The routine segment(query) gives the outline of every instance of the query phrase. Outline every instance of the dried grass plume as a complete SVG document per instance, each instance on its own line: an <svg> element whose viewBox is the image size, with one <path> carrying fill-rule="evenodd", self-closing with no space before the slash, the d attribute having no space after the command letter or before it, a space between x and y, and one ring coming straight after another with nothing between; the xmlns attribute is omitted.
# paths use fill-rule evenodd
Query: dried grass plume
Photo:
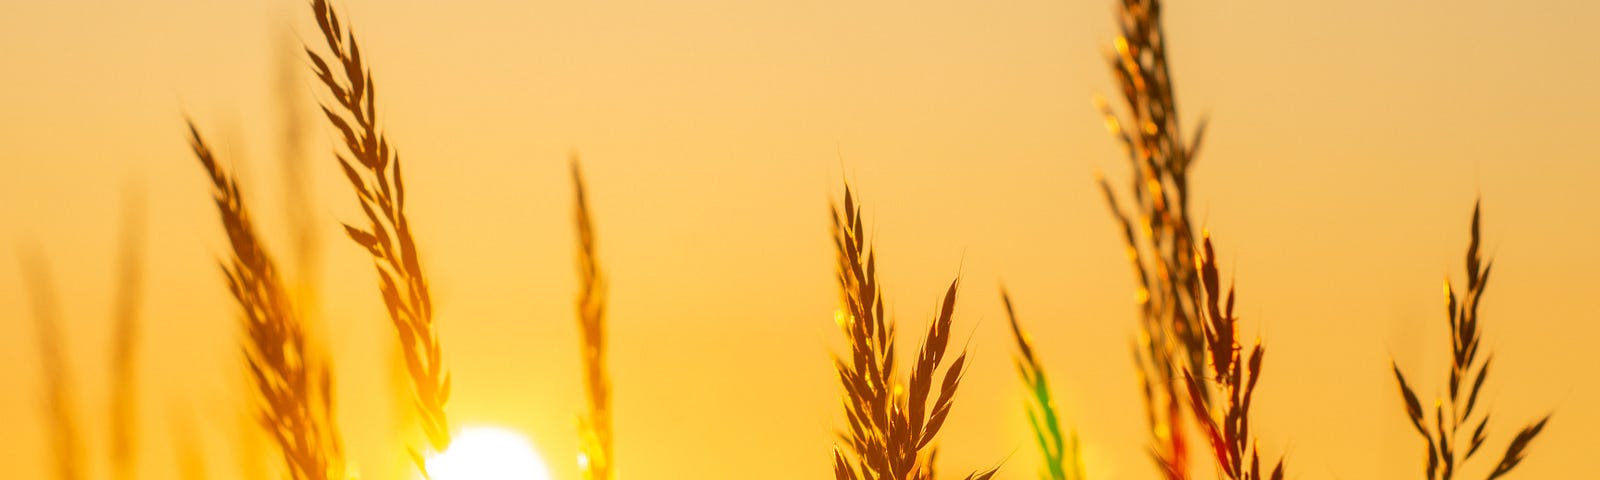
<svg viewBox="0 0 1600 480"><path fill-rule="evenodd" d="M1487 441L1490 412L1479 408L1479 399L1492 362L1492 355L1479 356L1482 339L1482 327L1479 321L1478 308L1490 275L1492 262L1481 256L1480 205L1475 202L1471 221L1469 245L1466 252L1466 291L1458 295L1448 278L1443 282L1451 348L1450 368L1446 398L1434 401L1432 416L1424 408L1418 395L1397 364L1391 364L1411 426L1423 437L1426 448L1424 473L1427 480L1449 480L1458 477L1461 465L1475 457ZM1548 414L1527 425L1512 438L1499 461L1486 478L1492 480L1510 473L1525 457L1532 441L1540 434L1550 418Z"/></svg>

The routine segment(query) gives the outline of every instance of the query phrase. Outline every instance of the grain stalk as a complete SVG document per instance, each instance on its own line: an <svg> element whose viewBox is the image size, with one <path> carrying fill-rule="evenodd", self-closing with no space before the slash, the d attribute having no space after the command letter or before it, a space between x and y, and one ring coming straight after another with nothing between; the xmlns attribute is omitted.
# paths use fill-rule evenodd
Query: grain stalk
<svg viewBox="0 0 1600 480"><path fill-rule="evenodd" d="M1257 339L1248 356L1243 356L1238 333L1238 318L1233 311L1235 296L1231 283L1224 297L1221 286L1217 260L1209 234L1204 235L1201 253L1196 259L1202 292L1195 292L1195 298L1203 298L1204 304L1201 315L1205 352L1211 367L1209 382L1195 377L1194 371L1184 370L1183 375L1188 388L1192 413L1209 441L1214 458L1225 477L1234 480L1281 480L1285 475L1283 459L1279 459L1268 474L1263 476L1257 438L1252 437L1250 416L1255 389L1260 378L1264 355L1263 345ZM1216 394L1206 394L1213 385L1217 390Z"/></svg>
<svg viewBox="0 0 1600 480"><path fill-rule="evenodd" d="M1018 351L1016 362L1021 379L1029 394L1026 408L1030 424L1043 458L1040 478L1046 480L1086 480L1082 459L1081 446L1075 429L1064 436L1058 411L1053 401L1043 368L1036 355L1030 337L1021 326L1008 293L1002 287L1001 295Z"/></svg>
<svg viewBox="0 0 1600 480"><path fill-rule="evenodd" d="M344 150L335 155L355 194L368 223L365 227L344 225L347 235L370 253L380 282L379 287L388 314L395 329L415 400L414 406L428 443L425 449L411 448L411 454L421 469L426 450L443 451L450 445L451 433L444 409L451 391L450 375L444 367L439 339L435 327L431 297L409 222L405 213L405 194L400 158L378 126L373 76L363 60L353 32L341 26L338 16L326 0L312 0L311 7L328 52L326 57L309 46L305 49L316 77L326 87L328 100L322 103L323 113L342 138Z"/></svg>
<svg viewBox="0 0 1600 480"><path fill-rule="evenodd" d="M586 390L587 410L580 420L580 443L579 466L585 480L610 480L613 476L613 461L610 387L606 363L606 285L599 267L594 231L585 192L584 182L578 160L575 156L570 163L575 195L574 217L577 231L579 280L580 288L576 303Z"/></svg>
<svg viewBox="0 0 1600 480"><path fill-rule="evenodd" d="M1132 172L1128 195L1132 197L1132 210L1124 210L1113 187L1102 177L1099 182L1108 204L1121 229L1129 259L1135 272L1141 321L1134 347L1134 359L1139 371L1153 458L1167 479L1183 479L1188 477L1181 371L1201 371L1205 366L1198 306L1193 239L1188 202L1188 174L1204 132L1203 121L1192 140L1184 142L1167 56L1167 39L1161 19L1161 0L1121 0L1118 5L1120 32L1107 59L1121 92L1125 120L1102 99L1095 101L1112 135L1120 141L1129 159Z"/></svg>
<svg viewBox="0 0 1600 480"><path fill-rule="evenodd" d="M191 121L191 148L208 175L221 222L230 242L233 255L221 263L231 292L242 312L245 334L243 350L257 394L257 421L275 442L284 460L289 477L295 480L341 480L345 478L341 440L334 421L333 380L326 354L310 347L305 326L297 315L276 264L261 241L236 179L226 172Z"/></svg>
<svg viewBox="0 0 1600 480"><path fill-rule="evenodd" d="M845 310L835 316L850 345L848 358L834 357L834 364L844 388L844 408L850 430L840 434L847 448L834 450L834 469L837 480L933 480L934 439L951 411L954 395L965 370L966 354L963 350L944 371L937 398L928 410L934 378L948 349L959 278L948 285L935 320L930 324L907 384L898 383L895 366L894 323L885 317L882 290L876 275L875 254L866 239L860 209L849 186L845 186L844 206L832 208L833 235L837 254L837 274ZM991 479L998 467L969 474L967 480Z"/></svg>
<svg viewBox="0 0 1600 480"><path fill-rule="evenodd" d="M1478 400L1489 371L1492 355L1479 356L1482 337L1482 327L1479 322L1478 309L1493 263L1481 256L1480 217L1479 203L1475 203L1471 221L1470 240L1466 255L1467 290L1458 298L1447 276L1444 285L1451 349L1451 365L1449 374L1447 399L1435 401L1433 420L1430 424L1417 394L1395 362L1391 365L1404 401L1407 415L1414 429L1423 436L1426 445L1425 476L1428 480L1451 480L1458 475L1460 466L1480 452L1487 439L1487 426L1491 413L1478 407ZM1529 445L1541 432L1550 418L1548 414L1524 427L1511 441L1499 462L1486 478L1492 480L1508 474L1525 458ZM1471 378L1470 386L1463 382Z"/></svg>

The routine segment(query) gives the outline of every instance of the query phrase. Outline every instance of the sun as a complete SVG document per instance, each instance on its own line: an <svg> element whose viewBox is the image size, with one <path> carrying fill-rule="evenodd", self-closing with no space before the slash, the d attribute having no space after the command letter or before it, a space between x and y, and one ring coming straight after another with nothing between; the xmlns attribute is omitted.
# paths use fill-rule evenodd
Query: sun
<svg viewBox="0 0 1600 480"><path fill-rule="evenodd" d="M426 461L426 469L433 480L551 480L549 470L532 445L525 437L511 430L489 427L475 427L460 431L447 449Z"/></svg>

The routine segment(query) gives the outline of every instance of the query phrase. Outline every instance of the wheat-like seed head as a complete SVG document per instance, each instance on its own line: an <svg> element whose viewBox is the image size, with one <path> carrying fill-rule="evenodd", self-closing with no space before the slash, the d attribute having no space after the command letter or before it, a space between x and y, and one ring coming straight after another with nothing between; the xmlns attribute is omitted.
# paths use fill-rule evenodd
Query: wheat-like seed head
<svg viewBox="0 0 1600 480"><path fill-rule="evenodd" d="M907 383L903 385L896 380L893 323L885 317L881 288L877 281L875 255L866 238L860 208L850 187L846 184L844 204L831 209L840 289L844 310L837 319L846 336L850 350L848 359L835 357L835 367L845 391L844 404L849 430L840 434L851 454L835 449L835 475L838 480L924 480L933 478L934 439L949 415L965 367L966 355L963 350L947 367L943 365L951 338L950 334L959 280L952 281L945 293L934 321L930 323ZM969 474L968 479L988 480L998 467ZM933 397L934 378L939 377L938 396Z"/></svg>
<svg viewBox="0 0 1600 480"><path fill-rule="evenodd" d="M1203 137L1204 122L1191 141L1184 142L1174 88L1167 60L1167 40L1161 20L1161 0L1119 0L1118 7L1119 32L1106 59L1120 90L1123 114L1119 115L1104 99L1095 100L1109 130L1127 152L1132 174L1127 193L1132 199L1131 210L1124 210L1109 183L1102 177L1099 182L1125 241L1128 258L1136 273L1141 330L1134 347L1151 439L1151 454L1168 480L1188 478L1180 371L1201 371L1205 366L1195 282L1193 234L1188 209L1188 172Z"/></svg>
<svg viewBox="0 0 1600 480"><path fill-rule="evenodd" d="M342 140L343 152L336 154L339 165L353 189L367 221L365 226L345 225L346 234L372 256L379 280L379 289L398 338L415 397L415 407L432 451L443 451L450 443L451 433L444 409L450 394L450 377L443 364L442 352L434 323L431 295L404 207L406 199L400 159L377 124L375 85L352 32L341 25L339 17L327 0L312 0L311 7L328 54L327 58L309 46L305 49L318 81L326 88L329 99L321 109ZM415 449L411 452L421 467L421 450Z"/></svg>
<svg viewBox="0 0 1600 480"><path fill-rule="evenodd" d="M1196 378L1196 371L1186 370L1182 374L1188 387L1191 410L1212 447L1212 453L1224 475L1231 480L1281 480L1285 475L1283 459L1279 459L1265 477L1261 470L1262 465L1255 439L1251 433L1250 417L1253 398L1263 363L1264 349L1258 340L1247 355L1243 355L1237 332L1238 320L1234 313L1234 288L1230 285L1224 294L1221 285L1217 259L1209 234L1205 234L1196 260L1201 290L1194 295L1204 300L1201 317L1205 341L1205 352L1211 361L1210 381ZM1218 395L1206 395L1212 384L1216 387Z"/></svg>
<svg viewBox="0 0 1600 480"><path fill-rule="evenodd" d="M1426 449L1424 472L1427 480L1450 480L1457 476L1460 465L1473 458L1485 444L1490 413L1476 409L1492 360L1490 356L1479 357L1482 335L1478 314L1478 307L1487 284L1493 263L1483 258L1481 253L1480 204L1475 202L1471 220L1469 245L1465 254L1467 289L1459 297L1447 277L1444 284L1451 353L1446 400L1436 402L1431 423L1417 394L1396 363L1391 365L1398 384L1408 419L1416 431L1423 436ZM1548 414L1523 428L1509 444L1501 459L1487 478L1492 480L1507 474L1525 459L1527 448L1543 429L1550 418ZM1472 378L1470 386L1463 382Z"/></svg>
<svg viewBox="0 0 1600 480"><path fill-rule="evenodd" d="M295 480L340 480L344 478L342 443L335 422L331 368L324 353L309 346L305 326L297 316L275 262L261 242L236 180L221 166L195 126L190 122L191 148L210 179L219 216L230 243L232 254L222 265L229 288L241 310L245 329L244 352L257 395L259 423L277 443L291 478Z"/></svg>
<svg viewBox="0 0 1600 480"><path fill-rule="evenodd" d="M580 290L577 301L577 306L588 408L581 420L580 468L586 480L610 480L613 475L613 460L609 381L606 364L606 334L605 330L606 286L599 267L594 231L585 193L585 187L578 160L575 156L570 162L575 194L574 220L577 228Z"/></svg>

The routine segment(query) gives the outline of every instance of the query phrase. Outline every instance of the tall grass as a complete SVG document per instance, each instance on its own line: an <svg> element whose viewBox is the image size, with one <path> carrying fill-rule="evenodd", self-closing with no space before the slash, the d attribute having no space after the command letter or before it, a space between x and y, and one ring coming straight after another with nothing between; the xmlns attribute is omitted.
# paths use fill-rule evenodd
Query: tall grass
<svg viewBox="0 0 1600 480"><path fill-rule="evenodd" d="M1224 294L1221 285L1217 258L1209 234L1205 234L1197 261L1197 269L1203 291L1195 296L1205 299L1201 314L1205 351L1211 369L1208 382L1196 378L1197 371L1184 370L1183 375L1188 388L1192 412L1210 443L1213 456L1225 478L1236 480L1281 480L1285 474L1283 459L1279 459L1264 477L1256 439L1251 433L1251 409L1257 384L1261 374L1265 350L1258 339L1246 357L1239 341L1238 318L1234 313L1235 293L1231 283ZM1168 472L1168 476L1181 476L1183 472ZM1211 386L1217 388L1215 394L1208 395Z"/></svg>
<svg viewBox="0 0 1600 480"><path fill-rule="evenodd" d="M594 231L585 192L585 186L578 160L575 156L571 161L571 171L575 197L574 218L577 230L579 283L580 287L577 302L577 313L580 335L587 409L580 422L581 437L579 459L580 470L586 480L610 480L614 474L612 466L613 461L610 386L606 362L606 286L599 267Z"/></svg>
<svg viewBox="0 0 1600 480"><path fill-rule="evenodd" d="M859 206L847 183L843 205L832 208L833 235L837 254L837 273L844 309L836 319L846 335L850 351L847 358L835 357L835 367L845 390L844 405L849 431L842 433L849 453L834 449L834 471L838 480L924 480L934 478L933 443L953 407L954 396L964 372L967 354L963 351L944 370L938 392L930 411L928 402L932 394L934 378L942 365L948 348L959 279L950 282L934 321L930 324L907 383L899 384L895 362L895 324L885 316L881 287L877 278L875 254L866 237ZM994 475L998 467L969 474L967 479L987 480Z"/></svg>
<svg viewBox="0 0 1600 480"><path fill-rule="evenodd" d="M127 192L119 238L115 283L111 314L112 328L110 355L109 395L107 401L110 465L113 477L122 480L137 479L138 415L137 365L140 324L139 313L142 299L144 219L142 198L135 188ZM60 480L77 480L86 478L90 463L81 422L77 414L77 394L61 327L62 315L54 283L42 252L26 249L18 258L29 290L46 393L44 403L56 478Z"/></svg>
<svg viewBox="0 0 1600 480"><path fill-rule="evenodd" d="M223 168L194 125L189 123L192 150L209 177L220 220L230 242L233 255L221 264L230 289L242 313L245 335L243 349L256 391L258 421L277 445L290 478L297 480L339 480L345 477L341 439L335 423L331 368L325 354L309 345L305 324L300 321L275 261L264 247L236 180Z"/></svg>
<svg viewBox="0 0 1600 480"><path fill-rule="evenodd" d="M113 478L124 480L136 478L136 454L138 445L137 350L140 319L138 313L142 295L143 204L130 191L120 235L116 283L112 314L111 370L107 410L110 465ZM61 326L62 316L55 285L42 254L36 251L26 251L18 257L29 288L46 395L43 401L55 477L59 480L80 480L88 477L91 461L85 441L85 432L77 410L78 396Z"/></svg>
<svg viewBox="0 0 1600 480"><path fill-rule="evenodd" d="M340 19L327 0L313 0L310 5L327 51L323 54L308 46L306 51L316 77L327 90L322 112L343 140L343 152L336 154L338 163L353 189L368 223L364 227L345 224L345 231L352 240L370 253L380 282L379 289L397 337L411 385L417 415L428 442L427 449L411 449L420 469L424 450L443 451L450 445L451 432L444 408L450 396L450 377L444 366L441 347L434 324L432 299L405 209L406 197L399 155L379 128L373 79L352 33L340 24Z"/></svg>
<svg viewBox="0 0 1600 480"><path fill-rule="evenodd" d="M313 192L314 185L308 150L308 121L305 109L303 72L298 45L291 42L284 53L277 55L274 67L277 72L275 89L279 119L279 134L278 157L282 174L281 185L283 205L290 242L289 257L293 271L296 299L306 306L305 310L314 312L318 299L317 271L321 261L322 251L319 235L321 228L316 219Z"/></svg>
<svg viewBox="0 0 1600 480"><path fill-rule="evenodd" d="M138 347L141 336L140 325L141 301L143 297L143 250L145 231L142 196L131 192L125 204L126 211L121 228L117 268L117 282L112 311L113 329L111 352L111 396L108 402L110 425L110 456L115 478L122 480L137 479L137 457L139 432Z"/></svg>
<svg viewBox="0 0 1600 480"><path fill-rule="evenodd" d="M1492 261L1484 259L1481 252L1480 205L1475 202L1471 220L1470 239L1466 254L1466 290L1458 297L1447 276L1444 283L1451 352L1446 399L1435 401L1431 423L1418 396L1396 363L1392 366L1409 420L1416 431L1423 436L1426 450L1424 474L1428 480L1449 480L1458 477L1460 466L1474 457L1486 443L1488 435L1487 427L1491 414L1485 409L1478 409L1480 394L1487 378L1492 356L1479 357L1482 335L1478 309L1491 272ZM1526 426L1513 437L1501 458L1486 478L1492 480L1508 474L1525 458L1529 445L1541 432L1550 418L1548 414Z"/></svg>
<svg viewBox="0 0 1600 480"><path fill-rule="evenodd" d="M1121 91L1122 117L1105 100L1096 100L1109 129L1126 150L1132 173L1126 193L1133 205L1125 210L1117 193L1104 178L1099 181L1110 208L1118 222L1126 244L1126 253L1136 274L1141 323L1134 351L1140 377L1153 458L1169 479L1187 478L1185 422L1180 371L1202 371L1205 366L1195 271L1193 235L1189 209L1189 171L1201 144L1204 122L1190 140L1184 140L1167 54L1168 39L1162 24L1161 0L1122 0L1118 3L1119 31L1107 60Z"/></svg>
<svg viewBox="0 0 1600 480"><path fill-rule="evenodd" d="M1046 480L1086 480L1079 439L1076 430L1064 434L1059 413L1053 400L1043 367L1035 354L1035 350L1029 336L1020 324L1008 292L1002 287L1001 296L1018 352L1016 362L1020 376L1029 394L1026 409L1031 427L1043 458L1039 478Z"/></svg>
<svg viewBox="0 0 1600 480"><path fill-rule="evenodd" d="M69 365L61 329L62 317L54 282L42 254L34 250L19 255L19 261L29 289L31 305L35 322L36 338L43 369L45 420L50 440L54 477L58 480L80 480L85 478L86 460L82 429L76 414L77 393L74 388L72 371Z"/></svg>
<svg viewBox="0 0 1600 480"><path fill-rule="evenodd" d="M1203 122L1191 138L1182 133L1159 0L1119 0L1119 33L1107 58L1120 89L1119 106L1097 102L1109 129L1125 148L1132 174L1125 191L1100 178L1099 185L1119 228L1136 277L1140 322L1134 350L1143 396L1150 453L1168 480L1191 478L1190 437L1198 433L1218 477L1233 480L1281 480L1288 474L1283 458L1262 460L1254 415L1255 393L1265 365L1262 344L1241 345L1233 285L1224 286L1210 234L1197 235L1189 211L1189 174L1203 137ZM220 262L242 323L241 349L250 386L252 432L258 426L282 460L283 475L293 480L341 480L351 478L336 417L331 355L319 346L307 317L317 251L298 122L288 119L284 133L286 194L302 295L297 294L264 243L237 180L190 122L190 148L207 176L230 251ZM837 480L934 480L939 439L968 366L966 351L951 352L952 329L961 278L950 281L908 367L899 365L896 322L889 317L859 198L846 183L842 202L829 205L842 310L835 316L849 347L834 357L846 422L831 456ZM367 223L344 226L346 235L371 256L382 300L398 340L391 346L397 380L426 442L406 442L419 469L424 455L447 449L452 434L445 411L451 392L451 375L445 366L428 282L408 217L400 157L379 126L374 80L354 37L327 0L310 0L322 43L304 48L323 94L322 111L341 141L335 156ZM1484 351L1478 310L1492 267L1481 251L1480 208L1473 206L1464 291L1458 292L1447 277L1444 285L1451 350L1446 392L1429 410L1398 365L1391 363L1408 420L1425 441L1424 473L1427 480L1454 480L1488 446L1490 413L1480 400L1493 358ZM579 285L576 302L586 403L580 422L579 468L585 480L616 478L606 320L608 293L581 167L575 157L571 162ZM143 218L131 213L123 226L113 318L108 434L113 476L127 480L137 475L140 317ZM83 480L90 470L56 295L42 256L21 256L32 298L54 475L58 480ZM1079 439L1056 406L1038 350L1020 320L1007 291L1001 290L1031 426L1044 461L1038 475L1045 480L1086 479ZM1483 465L1488 480L1504 477L1519 466L1551 417L1546 414L1512 435L1497 463ZM185 417L173 416L181 478L204 479L206 447ZM264 478L272 471L242 460L237 477ZM967 480L991 480L999 466L966 474ZM247 455L267 453L244 442Z"/></svg>

